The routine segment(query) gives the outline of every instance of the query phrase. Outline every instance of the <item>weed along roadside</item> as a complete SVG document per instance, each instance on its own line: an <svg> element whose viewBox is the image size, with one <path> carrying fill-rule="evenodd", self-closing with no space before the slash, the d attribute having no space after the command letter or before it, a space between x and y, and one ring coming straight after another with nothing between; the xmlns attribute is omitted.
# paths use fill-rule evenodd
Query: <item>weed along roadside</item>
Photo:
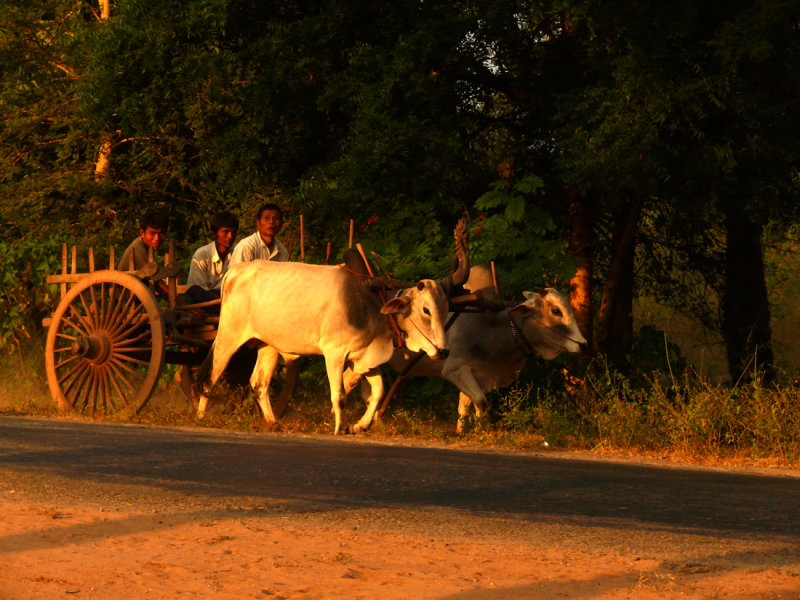
<svg viewBox="0 0 800 600"><path fill-rule="evenodd" d="M629 380L606 370L599 370L586 377L586 384L576 391L539 388L532 384L518 385L490 395L491 413L482 419L470 418L462 434L456 434L453 413L459 397L456 388L441 380L413 380L367 435L377 438L435 441L440 443L541 451L566 450L608 455L641 456L695 464L797 468L800 449L800 421L797 417L800 389L795 383L767 388L756 381L735 387L688 379L634 386ZM123 420L143 424L207 427L256 432L265 428L251 389L231 386L222 391L223 398L202 422L197 421L193 404L180 392L178 369L166 369L152 398L138 415ZM5 356L0 364L0 413L59 417L58 408L50 397L40 356L34 342L22 355L23 369L17 356ZM330 434L333 423L322 361L312 361L302 371L292 400L276 429L288 433ZM345 412L360 411L363 403L355 392L347 398ZM113 415L104 420L121 420Z"/></svg>

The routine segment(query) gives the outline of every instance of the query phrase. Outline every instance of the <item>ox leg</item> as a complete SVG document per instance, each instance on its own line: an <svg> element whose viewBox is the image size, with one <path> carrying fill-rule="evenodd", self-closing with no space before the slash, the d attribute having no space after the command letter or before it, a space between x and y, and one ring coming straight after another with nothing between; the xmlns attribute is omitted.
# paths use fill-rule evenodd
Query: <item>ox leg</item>
<svg viewBox="0 0 800 600"><path fill-rule="evenodd" d="M280 419L283 415L287 407L297 383L298 373L298 368L297 359L284 357L285 361L285 374L284 385L280 395L277 401L273 406L273 411L276 418Z"/></svg>
<svg viewBox="0 0 800 600"><path fill-rule="evenodd" d="M345 361L344 357L332 356L325 355L325 359L326 369L330 387L331 395L332 411L335 418L335 425L334 434L337 435L341 432L341 413L345 398L343 386L343 374Z"/></svg>
<svg viewBox="0 0 800 600"><path fill-rule="evenodd" d="M269 395L269 385L278 360L279 354L276 349L267 345L263 345L258 351L257 360L250 379L250 383L254 390L257 396L257 400L264 418L267 423L272 424L276 422L275 414L273 411Z"/></svg>
<svg viewBox="0 0 800 600"><path fill-rule="evenodd" d="M366 411L360 420L351 428L354 433L366 431L371 427L378 405L384 393L384 384L382 375L380 369L376 368L371 370L363 376L365 381L369 386L371 391L369 397ZM362 383L362 397L364 390L364 383Z"/></svg>
<svg viewBox="0 0 800 600"><path fill-rule="evenodd" d="M466 421L472 402L471 398L462 392L459 395L458 418L456 432L459 434L463 433Z"/></svg>
<svg viewBox="0 0 800 600"><path fill-rule="evenodd" d="M230 339L225 339L224 334L217 336L207 357L201 367L200 373L204 376L208 371L210 362L210 375L207 382L203 386L198 400L197 419L203 419L207 409L210 393L216 383L221 376L234 353L238 350L240 344Z"/></svg>
<svg viewBox="0 0 800 600"><path fill-rule="evenodd" d="M474 404L476 412L476 416L480 417L488 411L488 404L484 391L478 383L469 367L463 364L462 366L454 370L442 373L443 377L452 382L460 391L458 412L459 416L456 430L459 434L463 431L465 419L468 413L470 405Z"/></svg>

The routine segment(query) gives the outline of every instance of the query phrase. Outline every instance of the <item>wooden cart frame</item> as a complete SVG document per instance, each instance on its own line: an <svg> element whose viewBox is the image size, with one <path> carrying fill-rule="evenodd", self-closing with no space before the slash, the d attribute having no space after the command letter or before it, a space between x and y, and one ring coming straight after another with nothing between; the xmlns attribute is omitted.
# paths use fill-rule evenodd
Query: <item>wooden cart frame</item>
<svg viewBox="0 0 800 600"><path fill-rule="evenodd" d="M124 414L131 416L139 413L149 400L159 380L165 363L181 365L180 375L181 389L193 401L195 369L202 363L215 339L219 317L203 310L220 301L186 305L179 296L187 287L178 284L179 265L175 260L174 244L171 242L162 267L152 261L140 270L116 270L113 247L109 252L109 269L95 269L94 249L88 249L88 272L78 272L78 249L73 245L70 262L67 244L62 249L62 273L46 277L47 283L60 285L60 300L52 316L42 322L48 329L45 352L46 372L52 397L63 412L96 415Z"/></svg>

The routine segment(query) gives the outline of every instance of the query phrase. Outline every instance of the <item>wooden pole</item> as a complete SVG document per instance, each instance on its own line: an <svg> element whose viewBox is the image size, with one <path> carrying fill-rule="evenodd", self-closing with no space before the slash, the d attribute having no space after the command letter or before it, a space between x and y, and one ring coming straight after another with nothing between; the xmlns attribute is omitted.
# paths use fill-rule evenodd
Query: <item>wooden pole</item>
<svg viewBox="0 0 800 600"><path fill-rule="evenodd" d="M326 265L329 264L332 249L331 242L327 242L326 250L326 254L323 265L324 264Z"/></svg>
<svg viewBox="0 0 800 600"><path fill-rule="evenodd" d="M304 218L302 214L300 216L300 252L301 262L305 263L304 242Z"/></svg>
<svg viewBox="0 0 800 600"><path fill-rule="evenodd" d="M68 251L67 244L63 242L62 249L62 274L65 275L68 273ZM60 285L61 294L61 298L63 298L67 291L67 283L65 282Z"/></svg>
<svg viewBox="0 0 800 600"><path fill-rule="evenodd" d="M351 250L353 246L354 224L354 220L352 219L350 220L349 229L349 242L348 246Z"/></svg>
<svg viewBox="0 0 800 600"><path fill-rule="evenodd" d="M94 272L95 270L95 262L94 251L93 247L90 246L88 250L89 268L89 272Z"/></svg>
<svg viewBox="0 0 800 600"><path fill-rule="evenodd" d="M500 294L499 287L496 275L494 260L490 262L492 278L493 285L495 294L498 299L500 298Z"/></svg>
<svg viewBox="0 0 800 600"><path fill-rule="evenodd" d="M113 270L116 268L115 257L115 251L114 247L109 247L109 270Z"/></svg>
<svg viewBox="0 0 800 600"><path fill-rule="evenodd" d="M170 307L174 309L176 305L177 293L177 277L173 276L169 276L167 279L169 303ZM169 253L165 263L170 265L176 261L175 252L175 246L174 239L169 239Z"/></svg>

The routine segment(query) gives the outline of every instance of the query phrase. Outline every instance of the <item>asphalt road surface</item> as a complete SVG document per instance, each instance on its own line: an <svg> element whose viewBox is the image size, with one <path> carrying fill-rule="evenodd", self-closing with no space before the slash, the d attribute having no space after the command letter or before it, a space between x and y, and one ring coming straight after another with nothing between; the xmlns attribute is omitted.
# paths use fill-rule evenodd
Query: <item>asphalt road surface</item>
<svg viewBox="0 0 800 600"><path fill-rule="evenodd" d="M363 437L340 437L274 433L243 433L204 429L105 424L73 420L1 416L0 421L0 496L11 494L40 502L57 502L109 509L123 504L128 510L246 514L254 512L275 519L304 518L377 532L424 533L431 536L515 542L533 539L540 548L564 546L584 551L621 551L662 560L702 561L704 568L723 568L732 564L775 568L800 564L800 477L797 471L677 467L638 460L609 460L564 453L478 450L408 442L390 442Z"/></svg>

